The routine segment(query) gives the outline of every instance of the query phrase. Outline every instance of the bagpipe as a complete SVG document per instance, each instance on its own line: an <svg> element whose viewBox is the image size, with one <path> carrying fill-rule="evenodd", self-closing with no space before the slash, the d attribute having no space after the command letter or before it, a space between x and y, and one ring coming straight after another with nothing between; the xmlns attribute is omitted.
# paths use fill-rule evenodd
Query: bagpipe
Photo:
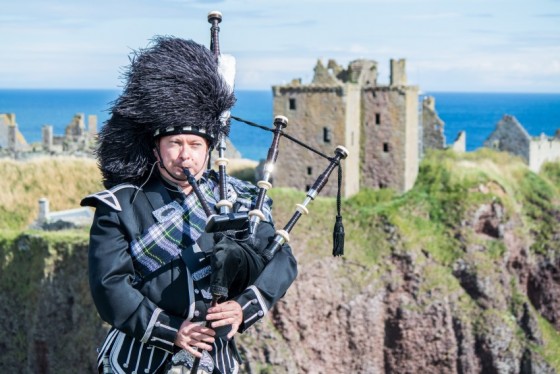
<svg viewBox="0 0 560 374"><path fill-rule="evenodd" d="M224 127L233 119L239 122L274 133L264 166L262 180L257 182L258 194L252 210L243 212L235 212L232 204L227 198L228 173L227 168L229 161L225 156L226 146L226 135L222 133L217 144L218 157L215 161L218 170L219 184L219 199L215 206L215 210L211 209L200 190L194 177L186 167L183 171L207 215L206 232L215 234L217 243L212 254L212 274L210 290L212 294L212 306L216 305L220 299L230 296L230 288L238 276L245 276L242 269L235 265L235 257L246 248L254 249L262 259L262 268L266 265L284 245L290 241L290 233L302 215L310 213L307 206L315 199L327 182L334 169L338 168L337 214L333 235L333 256L343 256L344 242L344 231L340 211L342 170L341 161L348 156L348 150L342 146L337 146L333 156L328 156L284 132L289 122L287 117L279 115L274 118L272 129L237 117L228 112L223 114L221 120ZM260 227L265 218L263 210L268 191L272 188L271 179L279 151L280 138L285 138L307 149L328 160L328 164L307 192L304 201L296 206L295 212L283 228L263 240ZM234 60L227 60L220 54L219 37L219 25L222 20L222 14L216 10L208 13L208 21L211 25L210 40L210 49L218 62L220 72L232 90L235 71ZM199 360L197 357L190 373L197 373ZM222 244L225 239L238 245ZM247 281L255 280L257 274ZM242 232L242 237L237 236Z"/></svg>
<svg viewBox="0 0 560 374"><path fill-rule="evenodd" d="M348 156L348 150L342 146L337 146L333 156L328 156L284 132L288 124L288 118L281 115L275 116L272 128L257 124L232 115L228 112L223 114L221 119L224 127L230 119L273 133L272 141L267 154L263 169L263 178L257 182L258 193L253 209L248 212L234 212L232 208L233 204L227 200L227 167L229 160L225 157L226 145L226 135L222 132L217 144L218 158L214 161L218 169L219 183L219 200L216 204L216 212L212 211L202 194L194 178L188 169L183 169L187 179L208 217L205 229L206 233L212 233L238 231L245 231L248 235L243 239L250 242L254 239L260 223L266 219L262 210L268 191L272 188L271 179L276 161L279 153L279 144L282 137L304 147L329 161L328 165L315 181L306 193L305 199L301 204L297 204L295 212L283 229L277 231L266 247L259 250L266 263L270 261L283 244L290 241L290 233L302 215L310 213L307 206L315 199L327 182L334 169L338 168L337 214L333 238L333 256L342 256L344 246L344 232L340 210L340 196L342 173L341 161ZM208 21L211 25L210 49L215 57L227 83L233 89L235 70L230 56L228 68L222 68L224 56L220 54L219 39L219 25L222 20L222 14L217 11L213 11L208 14Z"/></svg>

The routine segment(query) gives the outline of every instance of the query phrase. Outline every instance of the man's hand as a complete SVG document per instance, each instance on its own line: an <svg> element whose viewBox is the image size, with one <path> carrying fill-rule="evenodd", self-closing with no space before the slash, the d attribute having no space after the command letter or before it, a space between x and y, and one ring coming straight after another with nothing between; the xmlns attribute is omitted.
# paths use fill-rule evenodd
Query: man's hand
<svg viewBox="0 0 560 374"><path fill-rule="evenodd" d="M235 334L243 321L243 314L241 306L235 301L231 300L216 305L216 306L209 308L206 319L211 322L211 328L217 328L222 326L231 325L231 329L226 338L231 339Z"/></svg>
<svg viewBox="0 0 560 374"><path fill-rule="evenodd" d="M197 350L200 349L210 351L214 342L215 333L213 329L205 327L203 322L193 322L185 320L180 327L174 344L198 357L202 357L202 354Z"/></svg>

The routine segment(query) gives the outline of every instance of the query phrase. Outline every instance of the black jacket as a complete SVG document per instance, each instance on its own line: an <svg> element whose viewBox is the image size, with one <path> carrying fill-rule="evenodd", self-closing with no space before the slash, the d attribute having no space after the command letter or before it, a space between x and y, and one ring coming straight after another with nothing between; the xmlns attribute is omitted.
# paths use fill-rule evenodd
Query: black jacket
<svg viewBox="0 0 560 374"><path fill-rule="evenodd" d="M140 276L130 256L130 243L157 222L151 213L172 201L173 197L164 188L160 178L153 178L141 189L127 183L86 197L80 204L95 207L96 211L90 235L89 266L89 279L92 296L100 316L106 322L128 336L146 345L152 345L170 353L177 351L173 343L181 323L186 319L195 321L204 319L208 300L203 299L204 281L193 282L191 271L179 257L165 264L152 274ZM264 316L267 312L285 293L297 275L297 265L289 247L285 245L267 265L254 283L234 298L243 308L243 323L239 331L244 331ZM265 232L274 232L269 223L262 222Z"/></svg>

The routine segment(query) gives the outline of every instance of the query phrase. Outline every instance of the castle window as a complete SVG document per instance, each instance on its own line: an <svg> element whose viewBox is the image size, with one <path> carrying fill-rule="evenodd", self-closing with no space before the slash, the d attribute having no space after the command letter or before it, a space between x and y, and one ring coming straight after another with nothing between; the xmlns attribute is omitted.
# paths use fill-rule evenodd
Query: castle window
<svg viewBox="0 0 560 374"><path fill-rule="evenodd" d="M383 143L383 151L386 153L390 152L389 151L389 143Z"/></svg>
<svg viewBox="0 0 560 374"><path fill-rule="evenodd" d="M311 185L306 185L305 190L306 192L310 190L311 189Z"/></svg>
<svg viewBox="0 0 560 374"><path fill-rule="evenodd" d="M292 110L296 110L296 99L294 98L290 98L289 101L289 109Z"/></svg>
<svg viewBox="0 0 560 374"><path fill-rule="evenodd" d="M329 128L325 127L323 129L323 141L326 143L330 143L331 141L331 130Z"/></svg>
<svg viewBox="0 0 560 374"><path fill-rule="evenodd" d="M312 175L312 167L307 167L307 175Z"/></svg>
<svg viewBox="0 0 560 374"><path fill-rule="evenodd" d="M375 113L375 121L376 125L380 125L381 122L380 113Z"/></svg>

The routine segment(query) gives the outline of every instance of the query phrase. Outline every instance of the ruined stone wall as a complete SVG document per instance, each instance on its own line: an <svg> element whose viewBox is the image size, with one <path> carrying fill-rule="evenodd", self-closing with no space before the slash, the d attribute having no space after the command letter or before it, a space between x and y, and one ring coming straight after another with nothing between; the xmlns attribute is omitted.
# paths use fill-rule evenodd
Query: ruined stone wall
<svg viewBox="0 0 560 374"><path fill-rule="evenodd" d="M92 114L88 115L88 129L87 129L90 136L95 136L97 135L97 131L98 123L97 115L90 115Z"/></svg>
<svg viewBox="0 0 560 374"><path fill-rule="evenodd" d="M362 59L350 62L347 71L331 60L326 68L319 59L314 69L315 73L312 84L302 85L300 80L294 80L290 85L273 86L274 106L274 115L284 115L289 118L288 133L307 142L325 154L332 155L337 145L343 145L349 150L350 156L344 163L343 195L350 196L363 187L376 188L392 188L402 193L413 187L417 176L420 157L420 140L418 102L418 87L407 85L405 59L391 60L391 81L389 86L377 86L377 62ZM323 170L325 162L318 163L310 157L310 152L282 141L280 147L281 154L275 172L276 186L294 187L306 191L315 180L318 170ZM442 124L433 106L428 121L435 128L439 126L440 144L444 144ZM337 193L333 182L322 192L328 196Z"/></svg>
<svg viewBox="0 0 560 374"><path fill-rule="evenodd" d="M361 187L372 188L393 188L399 191L403 191L405 187L404 177L406 168L405 162L406 130L405 124L406 118L406 95L403 91L386 87L378 87L364 90L363 97L363 114L364 118L362 136Z"/></svg>
<svg viewBox="0 0 560 374"><path fill-rule="evenodd" d="M345 124L346 118L345 95L343 86L323 86L312 85L308 86L273 86L274 101L273 110L274 115L285 115L288 119L287 133L327 155L332 156L337 145L345 144ZM328 161L286 139L281 139L279 147L279 154L275 169L273 183L274 187L291 187L305 192L311 186L319 174L327 167ZM325 196L335 196L337 191L336 174L334 174L321 192Z"/></svg>
<svg viewBox="0 0 560 374"><path fill-rule="evenodd" d="M81 140L83 138L85 131L85 124L84 119L85 115L82 113L76 113L70 122L65 129L65 136L68 141L72 141L76 142Z"/></svg>
<svg viewBox="0 0 560 374"><path fill-rule="evenodd" d="M512 153L521 157L528 163L529 159L531 137L513 116L508 115L504 115L502 119L497 124L496 128L486 140L483 145L487 147L501 151Z"/></svg>
<svg viewBox="0 0 560 374"><path fill-rule="evenodd" d="M19 130L16 120L16 117L14 113L4 113L0 115L0 149L4 148L10 151L24 151L27 147L27 143L25 139Z"/></svg>
<svg viewBox="0 0 560 374"><path fill-rule="evenodd" d="M51 125L44 125L42 128L42 145L44 150L47 151L51 151L53 147L53 133L54 135L53 126Z"/></svg>
<svg viewBox="0 0 560 374"><path fill-rule="evenodd" d="M451 150L452 149L456 152L466 152L466 133L465 131L461 131L451 146Z"/></svg>
<svg viewBox="0 0 560 374"><path fill-rule="evenodd" d="M13 125L11 119L10 114L0 114L0 148L8 148L8 141L9 127Z"/></svg>
<svg viewBox="0 0 560 374"><path fill-rule="evenodd" d="M549 138L543 135L541 137L531 140L529 148L529 168L535 172L539 172L540 169L543 163L547 162L556 161L560 160L560 139L556 138Z"/></svg>
<svg viewBox="0 0 560 374"><path fill-rule="evenodd" d="M407 85L406 66L406 60L404 59L394 60L396 59L390 59L390 86L403 86Z"/></svg>
<svg viewBox="0 0 560 374"><path fill-rule="evenodd" d="M376 86L378 73L377 68L377 62L371 60L359 59L361 60L356 60L349 63L347 82L352 83L356 83L362 86Z"/></svg>
<svg viewBox="0 0 560 374"><path fill-rule="evenodd" d="M432 97L426 97L422 103L422 153L425 153L427 149L444 149L446 146L446 142L444 134L444 122L439 117L435 109L435 99Z"/></svg>

